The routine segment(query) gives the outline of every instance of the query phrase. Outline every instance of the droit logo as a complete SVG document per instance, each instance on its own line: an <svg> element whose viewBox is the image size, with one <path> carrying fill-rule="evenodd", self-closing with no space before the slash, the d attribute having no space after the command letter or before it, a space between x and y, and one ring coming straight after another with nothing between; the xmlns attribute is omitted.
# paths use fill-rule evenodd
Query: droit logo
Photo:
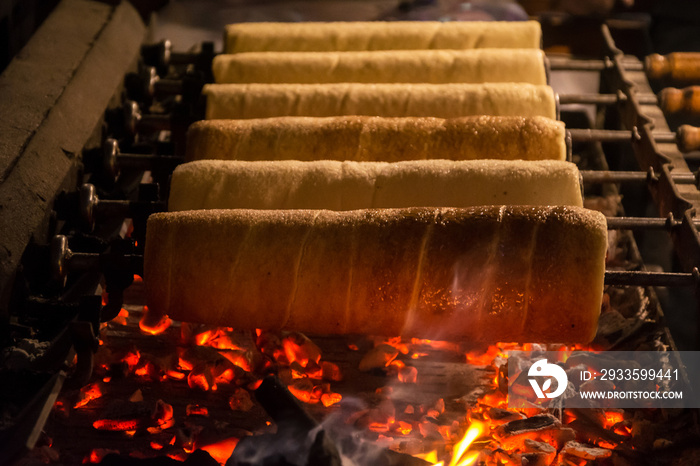
<svg viewBox="0 0 700 466"><path fill-rule="evenodd" d="M548 398L554 398L563 394L567 387L568 381L567 375L563 368L555 364L548 363L546 359L540 359L531 366L528 372L528 376L533 377L550 377L544 381L541 388L537 381L532 378L528 379L537 397L541 399ZM555 392L548 392L553 378L557 381L557 386Z"/></svg>

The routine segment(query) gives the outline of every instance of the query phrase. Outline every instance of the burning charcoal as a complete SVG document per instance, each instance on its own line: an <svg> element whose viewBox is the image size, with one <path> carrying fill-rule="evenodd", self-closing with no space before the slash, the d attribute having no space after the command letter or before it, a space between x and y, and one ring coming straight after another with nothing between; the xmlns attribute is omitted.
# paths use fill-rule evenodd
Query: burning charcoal
<svg viewBox="0 0 700 466"><path fill-rule="evenodd" d="M227 384L244 379L245 375L245 371L240 367L236 365L227 359L223 359L216 362L214 366L211 368L211 372L215 385L222 384Z"/></svg>
<svg viewBox="0 0 700 466"><path fill-rule="evenodd" d="M499 425L518 420L522 420L527 417L519 412L511 411L499 408L491 408L486 411L485 415L489 420L491 425Z"/></svg>
<svg viewBox="0 0 700 466"><path fill-rule="evenodd" d="M560 427L561 425L560 421L555 416L548 414L543 414L520 420L516 420L499 427L496 431L502 435L515 435L526 432L538 431L554 427Z"/></svg>
<svg viewBox="0 0 700 466"><path fill-rule="evenodd" d="M571 435L572 440L575 436L572 429L562 428L559 420L555 417L549 414L542 414L525 419L512 421L508 423L498 426L494 432L494 436L501 444L505 448L509 450L522 447L524 440L528 439L560 443ZM571 431L571 434L566 431Z"/></svg>
<svg viewBox="0 0 700 466"><path fill-rule="evenodd" d="M383 343L368 351L359 363L359 371L369 371L373 369L383 368L390 364L398 355L399 351L393 346Z"/></svg>
<svg viewBox="0 0 700 466"><path fill-rule="evenodd" d="M331 392L329 393L325 393L321 396L321 400L322 404L326 407L329 407L335 404L340 402L342 400L342 396L338 393Z"/></svg>
<svg viewBox="0 0 700 466"><path fill-rule="evenodd" d="M658 438L654 440L653 444L653 448L654 450L663 449L667 448L673 445L673 442L667 439L663 438Z"/></svg>
<svg viewBox="0 0 700 466"><path fill-rule="evenodd" d="M245 411L249 411L254 405L252 400L248 391L242 388L237 388L229 399L229 405L232 410Z"/></svg>
<svg viewBox="0 0 700 466"><path fill-rule="evenodd" d="M417 381L418 372L416 368L412 366L406 366L400 368L398 372L398 381L405 383L416 383Z"/></svg>
<svg viewBox="0 0 700 466"><path fill-rule="evenodd" d="M131 402L142 402L144 401L143 394L141 390L142 389L137 389L129 398L130 403Z"/></svg>
<svg viewBox="0 0 700 466"><path fill-rule="evenodd" d="M193 389L198 389L204 391L208 391L214 388L215 385L211 369L207 364L199 364L192 369L188 375L187 380L189 387Z"/></svg>
<svg viewBox="0 0 700 466"><path fill-rule="evenodd" d="M186 423L185 425L176 429L175 441L174 445L188 451L192 451L198 437L203 430L203 427L201 426L194 425L190 423Z"/></svg>
<svg viewBox="0 0 700 466"><path fill-rule="evenodd" d="M224 358L215 348L204 346L190 346L180 356L180 362L191 368L201 364L208 364L213 365ZM188 367L183 367L183 369L188 369Z"/></svg>
<svg viewBox="0 0 700 466"><path fill-rule="evenodd" d="M319 347L303 334L298 332L291 332L282 339L282 344L286 356L289 363L297 362L303 367L305 367L312 361L317 364L320 362L321 356L321 351Z"/></svg>
<svg viewBox="0 0 700 466"><path fill-rule="evenodd" d="M522 457L526 462L527 466L547 466L553 463L557 453L557 450L549 444L544 442L540 442L530 439L525 439L523 444Z"/></svg>
<svg viewBox="0 0 700 466"><path fill-rule="evenodd" d="M561 453L565 456L567 455L588 460L597 461L608 458L612 455L611 451L607 449L594 447L581 444L575 441L570 441L564 446Z"/></svg>
<svg viewBox="0 0 700 466"><path fill-rule="evenodd" d="M343 377L339 367L335 364L327 361L322 361L321 365L322 371L322 378L325 380L338 382L343 380Z"/></svg>
<svg viewBox="0 0 700 466"><path fill-rule="evenodd" d="M439 430L439 426L436 423L434 419L424 416L419 424L419 430L422 436L427 439L442 440L442 436Z"/></svg>
<svg viewBox="0 0 700 466"><path fill-rule="evenodd" d="M540 437L541 440L556 446L557 449L559 449L568 442L576 438L576 432L574 429L567 427L561 427L563 428L555 429L543 433Z"/></svg>
<svg viewBox="0 0 700 466"><path fill-rule="evenodd" d="M313 382L307 378L295 379L292 384L288 385L288 390L298 399L303 402L311 404L318 403L321 394L316 395L314 388L315 388Z"/></svg>
<svg viewBox="0 0 700 466"><path fill-rule="evenodd" d="M78 398L73 406L74 408L78 408L82 407L86 405L93 400L101 397L105 391L105 385L99 381L85 386L81 388L78 394Z"/></svg>
<svg viewBox="0 0 700 466"><path fill-rule="evenodd" d="M322 370L321 365L312 360L302 369L301 373L312 379L317 380L322 379ZM296 361L292 364L298 364Z"/></svg>

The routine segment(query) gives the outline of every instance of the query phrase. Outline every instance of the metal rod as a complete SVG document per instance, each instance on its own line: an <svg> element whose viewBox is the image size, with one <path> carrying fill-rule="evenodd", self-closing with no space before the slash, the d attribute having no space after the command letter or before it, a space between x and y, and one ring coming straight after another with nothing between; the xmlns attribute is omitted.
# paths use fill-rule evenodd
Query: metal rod
<svg viewBox="0 0 700 466"><path fill-rule="evenodd" d="M547 58L549 62L550 69L554 71L603 71L614 67L614 63L609 60L574 59L570 58L548 56ZM628 71L644 71L644 65L640 62L632 62L625 64L624 68Z"/></svg>
<svg viewBox="0 0 700 466"><path fill-rule="evenodd" d="M631 130L614 130L592 129L584 129L574 128L567 130L573 142L608 142L629 144L641 141L641 137L636 127ZM689 125L680 125L676 132L663 131L653 132L650 135L656 143L665 144L663 143L676 144L679 151L683 153L687 153L700 150L700 128Z"/></svg>
<svg viewBox="0 0 700 466"><path fill-rule="evenodd" d="M677 227L681 224L681 221L668 218L656 218L634 217L606 217L608 230L668 230Z"/></svg>
<svg viewBox="0 0 700 466"><path fill-rule="evenodd" d="M596 170L581 170L580 173L584 184L619 183L644 183L649 181L654 176L651 173L639 171L618 171ZM674 182L678 184L694 184L696 181L696 173L671 173L671 177Z"/></svg>
<svg viewBox="0 0 700 466"><path fill-rule="evenodd" d="M571 128L567 130L571 135L574 142L613 142L628 143L638 138L636 131L620 130L586 129ZM651 134L656 142L665 143L675 143L677 136L675 132L656 132Z"/></svg>
<svg viewBox="0 0 700 466"><path fill-rule="evenodd" d="M660 272L638 271L606 271L604 281L606 285L619 286L651 286L656 287L675 286L696 286L698 283L698 276L697 271L693 273L678 273Z"/></svg>
<svg viewBox="0 0 700 466"><path fill-rule="evenodd" d="M580 104L603 105L614 105L627 101L627 97L623 94L567 94L559 95L559 103L563 105L568 104ZM657 105L659 101L657 96L653 94L639 94L636 96L640 105Z"/></svg>

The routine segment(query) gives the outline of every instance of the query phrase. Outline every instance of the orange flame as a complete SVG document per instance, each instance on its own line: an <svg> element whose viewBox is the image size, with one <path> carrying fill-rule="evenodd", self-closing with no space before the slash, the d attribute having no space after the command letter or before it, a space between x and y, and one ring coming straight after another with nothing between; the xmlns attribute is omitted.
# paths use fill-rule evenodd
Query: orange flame
<svg viewBox="0 0 700 466"><path fill-rule="evenodd" d="M472 422L472 423L461 440L455 444L450 462L449 461L448 466L468 466L474 463L479 456L479 452L474 452L468 453L469 448L475 440L488 431L486 425L480 422ZM427 461L432 462L436 466L444 466L445 462L437 462L437 456L436 452L432 452L423 458Z"/></svg>

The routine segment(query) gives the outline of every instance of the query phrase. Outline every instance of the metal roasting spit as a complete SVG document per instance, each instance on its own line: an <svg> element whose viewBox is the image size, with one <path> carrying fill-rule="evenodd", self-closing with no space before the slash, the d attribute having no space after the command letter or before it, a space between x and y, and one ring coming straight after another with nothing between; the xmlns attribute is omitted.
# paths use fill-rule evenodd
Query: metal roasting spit
<svg viewBox="0 0 700 466"><path fill-rule="evenodd" d="M139 285L132 283L141 270L146 217L165 208L163 190L169 174L181 160L185 127L202 113L198 94L203 82L211 79L209 65L215 53L212 44L203 44L198 54L174 53L166 43L141 48L145 30L129 4L92 6L86 10L80 2L65 2L48 24L61 30L65 17L90 13L98 17L102 28L77 32L84 43L83 53L64 86L38 113L49 116L35 123L33 134L18 136L17 152L3 168L0 189L4 205L17 206L0 210L3 232L7 233L17 211L31 214L5 238L16 238L5 246L0 286L2 302L1 338L5 347L21 337L40 336L50 341L51 351L38 362L35 385L20 403L10 429L0 429L0 450L10 453L0 463L22 455L36 445L60 391L76 390L90 381L99 325L116 317L123 308L139 304ZM695 215L700 199L697 173L687 164L684 152L697 152L697 129L682 126L671 131L662 113L683 107L688 114L698 111L689 104L673 107L665 96L682 94L682 102L690 102L692 89L653 92L651 67L617 49L611 31L605 26L599 31L605 48L597 60L549 59L550 70L570 69L600 72L601 94L560 96L559 103L591 103L614 115L605 129L570 128L575 154L594 153L582 175L583 182L595 192L615 197L617 183L646 185L659 215L655 217L609 215L608 223L611 230L665 230L682 266L678 273L645 271L634 240L628 231L618 232L628 250L627 263L610 266L604 279L615 295L640 292L644 304L635 316L638 321L609 345L617 349L640 339L670 348L675 348L653 287L686 287L695 291L699 287L700 243ZM62 173L48 182L37 180L37 189L19 183L23 173L37 168L32 156L47 150L52 154L46 164L57 166ZM630 170L610 170L600 158L600 143L621 144L638 165ZM429 392L444 383L447 374L460 371L463 364L425 363L420 368L430 374ZM121 344L147 341L137 328L123 334L111 326L102 332ZM319 335L319 346L340 358L348 343ZM88 426L75 426L63 436L82 435L96 443L104 440ZM66 110L79 129L65 129L50 117ZM82 99L78 93L100 95L84 109L72 104ZM141 183L143 171L147 169L161 186ZM126 240L119 235L126 218L134 229ZM141 102L123 101L121 81L128 71L125 93ZM253 423L242 416L233 416L242 428L253 430ZM156 68L136 69L139 54ZM381 383L381 377L371 374L357 385ZM150 336L150 346L167 345L162 338ZM182 409L190 395L177 388ZM95 84L83 74L97 73L103 79ZM100 71L104 55L109 57L110 70ZM107 303L95 296L99 285L104 289ZM323 411L314 406L310 413L317 418ZM123 41L125 29L130 31L128 44ZM216 397L196 395L199 402ZM77 371L71 361L77 353ZM65 439L53 428L56 438Z"/></svg>

